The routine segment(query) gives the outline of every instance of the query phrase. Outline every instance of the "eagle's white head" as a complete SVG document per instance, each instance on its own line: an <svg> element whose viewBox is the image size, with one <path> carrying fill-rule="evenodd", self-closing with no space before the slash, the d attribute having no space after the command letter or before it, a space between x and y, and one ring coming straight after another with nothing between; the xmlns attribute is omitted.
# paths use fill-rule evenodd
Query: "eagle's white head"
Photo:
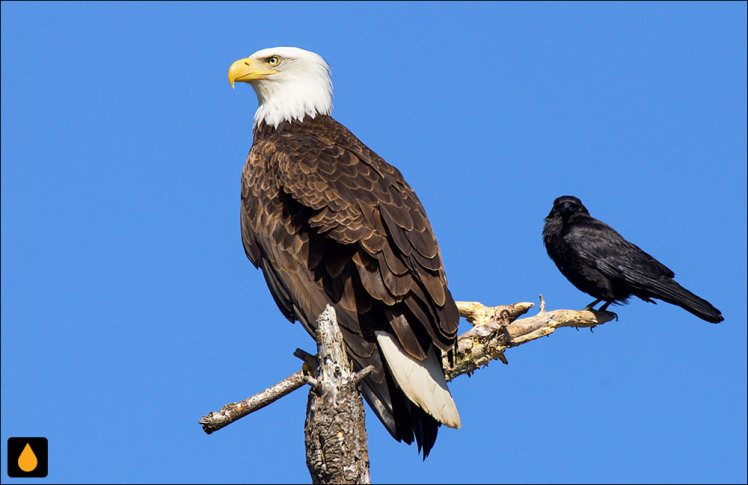
<svg viewBox="0 0 748 485"><path fill-rule="evenodd" d="M276 127L281 121L301 120L306 116L313 118L318 114L330 115L332 105L332 84L329 67L322 57L313 52L294 47L276 47L259 50L247 58L238 60L231 65L228 74L229 81L233 88L235 81L250 83L256 92L259 105L254 118L255 127L261 122Z"/></svg>

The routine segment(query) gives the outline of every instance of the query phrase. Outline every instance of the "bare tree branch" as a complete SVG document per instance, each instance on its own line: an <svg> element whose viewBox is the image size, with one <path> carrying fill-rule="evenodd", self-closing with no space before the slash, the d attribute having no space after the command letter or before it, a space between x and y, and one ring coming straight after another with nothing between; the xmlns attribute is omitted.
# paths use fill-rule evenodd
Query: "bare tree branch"
<svg viewBox="0 0 748 485"><path fill-rule="evenodd" d="M372 368L368 367L358 374L354 374L351 368L342 335L338 326L334 309L329 304L317 320L318 361L316 385L312 386L308 395L305 429L306 461L313 483L370 484L368 447L366 438L365 413L358 383L365 373L371 372Z"/></svg>
<svg viewBox="0 0 748 485"><path fill-rule="evenodd" d="M451 364L447 354L443 358L443 364L448 382L461 374L470 373L496 359L507 362L503 354L507 348L514 347L551 334L559 327L595 327L616 318L614 313L585 310L580 311L566 310L545 311L545 302L540 295L540 312L532 317L514 320L519 316L525 313L535 305L525 302L493 307L487 307L477 302L457 302L460 315L476 326L459 336L456 348Z"/></svg>
<svg viewBox="0 0 748 485"><path fill-rule="evenodd" d="M534 316L516 320L535 305L528 302L521 302L510 305L487 307L478 302L457 302L460 315L476 326L459 336L452 361L445 355L443 363L448 381L462 374L471 373L497 359L507 363L503 353L508 349L551 334L559 327L595 327L616 318L614 313L585 310L578 311L568 310L545 311L545 303L541 295L540 300L539 312ZM205 432L209 434L263 407L314 380L312 377L300 370L271 387L243 401L227 404L217 412L212 412L200 420Z"/></svg>
<svg viewBox="0 0 748 485"><path fill-rule="evenodd" d="M294 391L307 383L307 377L302 370L300 370L272 386L242 401L230 403L225 405L217 412L212 412L202 418L199 422L202 426L204 431L209 434L255 411L260 409Z"/></svg>

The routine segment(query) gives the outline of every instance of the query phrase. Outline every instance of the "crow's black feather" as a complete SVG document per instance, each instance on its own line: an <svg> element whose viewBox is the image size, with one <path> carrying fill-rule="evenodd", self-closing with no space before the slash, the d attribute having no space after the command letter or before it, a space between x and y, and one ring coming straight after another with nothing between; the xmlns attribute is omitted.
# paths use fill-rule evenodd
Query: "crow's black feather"
<svg viewBox="0 0 748 485"><path fill-rule="evenodd" d="M608 225L592 217L579 199L572 196L563 196L556 199L552 209L545 219L546 224L543 230L543 239L547 252L564 276L580 290L593 296L597 301L606 301L601 310L614 302L625 302L632 294L650 303L655 298L677 305L708 322L718 323L724 320L721 312L707 301L686 290L675 281L673 271L639 248L626 240Z"/></svg>

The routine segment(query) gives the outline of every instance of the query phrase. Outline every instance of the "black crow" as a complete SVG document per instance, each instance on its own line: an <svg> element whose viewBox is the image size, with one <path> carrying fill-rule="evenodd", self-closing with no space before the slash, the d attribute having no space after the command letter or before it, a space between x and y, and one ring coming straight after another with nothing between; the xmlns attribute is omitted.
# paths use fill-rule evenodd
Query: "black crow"
<svg viewBox="0 0 748 485"><path fill-rule="evenodd" d="M613 302L625 302L632 294L647 302L656 303L650 298L656 298L679 306L708 322L717 323L724 320L720 311L705 300L693 294L674 281L674 272L635 245L629 242L608 225L590 216L588 211L579 199L573 196L561 196L554 201L553 208L545 219L546 224L543 230L543 240L549 255L561 272L574 286L597 299L585 308L590 309L601 301L607 302L598 310L603 311Z"/></svg>

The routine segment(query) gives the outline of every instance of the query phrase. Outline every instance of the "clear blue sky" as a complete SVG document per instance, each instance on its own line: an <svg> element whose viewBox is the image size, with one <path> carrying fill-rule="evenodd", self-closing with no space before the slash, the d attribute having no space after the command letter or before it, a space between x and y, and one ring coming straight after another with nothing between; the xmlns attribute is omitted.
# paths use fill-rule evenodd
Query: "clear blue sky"
<svg viewBox="0 0 748 485"><path fill-rule="evenodd" d="M678 281L722 310L726 321L711 325L677 307L634 300L616 309L621 319L590 332L567 329L508 352L508 367L497 362L450 385L464 424L460 431L442 428L432 455L423 463L414 447L395 442L371 413L367 418L372 477L375 482L746 482L746 3L112 3L2 2L2 470L3 483L28 483L7 478L6 441L11 436L46 436L50 443L49 483L144 482L309 482L302 446L306 391L300 391L208 437L197 421L226 402L243 399L299 369L294 348L315 352L311 337L280 315L260 273L244 258L239 231L239 178L250 144L256 98L248 84L230 88L226 74L230 63L268 46L289 45L316 51L331 64L335 91L333 115L402 172L424 203L440 243L451 289L457 300L478 300L491 305L546 298L549 309L581 308L592 300L565 280L547 256L541 241L542 222L557 195L578 195L592 213L674 270Z"/></svg>

